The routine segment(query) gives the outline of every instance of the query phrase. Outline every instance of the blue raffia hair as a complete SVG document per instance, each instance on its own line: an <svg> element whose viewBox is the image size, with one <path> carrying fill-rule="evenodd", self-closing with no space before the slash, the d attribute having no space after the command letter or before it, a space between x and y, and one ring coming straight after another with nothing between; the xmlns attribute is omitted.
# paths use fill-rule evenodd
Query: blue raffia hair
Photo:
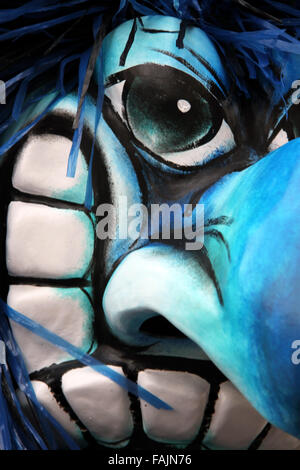
<svg viewBox="0 0 300 470"><path fill-rule="evenodd" d="M78 94L78 109L74 124L74 137L68 165L68 176L74 176L84 116L84 105L96 59L101 51L102 40L113 28L127 20L149 15L165 15L180 18L181 26L177 46L182 47L185 29L189 25L195 25L203 29L215 43L229 65L239 93L248 96L247 82L249 78L261 83L271 93L281 89L280 63L276 61L276 51L300 54L300 12L297 6L298 0L290 0L283 3L271 0L72 0L58 2L54 0L31 0L27 1L12 0L1 2L0 15L0 35L1 49L0 78L6 85L6 105L0 107L0 165L7 151L25 135L59 99L74 89ZM56 437L58 432L66 446L76 450L76 445L37 401L20 351L9 326L7 305L1 300L0 305L0 449L56 449L58 445ZM16 126L22 116L30 111L34 105L47 95L51 98L47 107L22 127ZM34 418L30 423L23 413L15 389L21 389L25 394ZM100 121L104 85L98 84L98 101L95 128ZM93 158L91 153L89 177L86 195L86 206L91 207L91 172Z"/></svg>

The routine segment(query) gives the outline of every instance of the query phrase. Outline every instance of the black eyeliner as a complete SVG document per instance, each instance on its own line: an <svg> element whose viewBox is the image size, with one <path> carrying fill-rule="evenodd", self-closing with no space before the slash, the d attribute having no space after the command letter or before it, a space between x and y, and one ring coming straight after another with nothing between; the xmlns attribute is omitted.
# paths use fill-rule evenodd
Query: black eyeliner
<svg viewBox="0 0 300 470"><path fill-rule="evenodd" d="M189 48L185 48L207 69L215 79L219 86L222 90L225 96L226 96L227 93L225 88L216 72L212 67L203 57L196 53L193 49Z"/></svg>
<svg viewBox="0 0 300 470"><path fill-rule="evenodd" d="M170 52L155 48L151 50L153 50L160 53L168 56L173 58L191 71L203 81L207 84L207 87L209 91L214 97L217 101L223 101L226 95L224 97L223 93L223 89L221 94L221 91L212 81L206 78L200 73L186 60L171 53Z"/></svg>

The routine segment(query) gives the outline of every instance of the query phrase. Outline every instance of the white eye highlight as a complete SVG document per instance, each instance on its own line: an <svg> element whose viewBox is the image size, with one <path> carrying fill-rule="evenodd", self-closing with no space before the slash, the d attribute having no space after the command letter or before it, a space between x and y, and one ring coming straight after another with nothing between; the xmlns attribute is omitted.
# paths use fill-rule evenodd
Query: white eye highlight
<svg viewBox="0 0 300 470"><path fill-rule="evenodd" d="M215 158L220 155L224 155L234 149L236 145L234 136L229 126L224 119L218 132L212 140L203 145L196 148L181 152L171 153L167 153L160 155L167 161L182 166L191 166L202 165Z"/></svg>
<svg viewBox="0 0 300 470"><path fill-rule="evenodd" d="M181 100L178 100L177 105L178 109L183 113L185 113L189 112L191 108L191 104L187 101L183 99L179 99Z"/></svg>

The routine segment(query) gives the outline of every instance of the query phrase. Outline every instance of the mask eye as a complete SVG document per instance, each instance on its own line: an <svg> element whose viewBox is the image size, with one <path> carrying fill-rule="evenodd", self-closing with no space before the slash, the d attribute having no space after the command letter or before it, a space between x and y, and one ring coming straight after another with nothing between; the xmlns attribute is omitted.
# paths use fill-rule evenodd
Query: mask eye
<svg viewBox="0 0 300 470"><path fill-rule="evenodd" d="M179 70L166 66L155 66L151 74L148 68L140 67L133 72L128 74L125 81L116 85L119 94L123 83L122 95L117 99L117 91L113 90L114 86L110 88L108 94L115 109L124 120L140 147L155 156L172 165L184 167L200 165L220 155L227 153L235 147L234 135L225 120L223 111L216 99L200 82L191 76Z"/></svg>

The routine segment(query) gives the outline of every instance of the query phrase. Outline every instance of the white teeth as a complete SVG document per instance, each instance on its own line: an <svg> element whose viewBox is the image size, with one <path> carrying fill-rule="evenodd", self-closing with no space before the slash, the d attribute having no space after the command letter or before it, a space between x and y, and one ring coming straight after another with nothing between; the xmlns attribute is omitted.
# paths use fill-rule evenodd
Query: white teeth
<svg viewBox="0 0 300 470"><path fill-rule="evenodd" d="M87 165L81 152L79 151L75 178L66 177L68 159L72 144L71 140L61 136L53 135L43 135L31 137L21 151L16 163L12 179L13 186L20 191L34 195L39 195L62 199L70 202L83 203L85 198L85 190L87 181L88 171Z"/></svg>
<svg viewBox="0 0 300 470"><path fill-rule="evenodd" d="M230 381L221 384L217 402L215 405L215 411L207 434L203 442L207 446L212 449L232 449L236 450L247 449L255 438L262 430L267 423L261 416L235 387Z"/></svg>
<svg viewBox="0 0 300 470"><path fill-rule="evenodd" d="M130 411L129 412L130 403L127 391L103 375L88 367L71 370L62 376L62 389L64 394L70 405L78 417L99 443L115 443L119 441L123 441L129 438L133 429L133 423ZM124 375L120 367L108 366L112 369Z"/></svg>
<svg viewBox="0 0 300 470"><path fill-rule="evenodd" d="M144 431L150 439L168 444L185 446L193 441L199 431L208 398L210 385L198 376L185 372L146 370L138 374L138 384L168 403L174 409L169 411L154 408L141 399L141 407ZM67 371L62 378L62 391L75 414L99 444L114 448L124 447L129 442L133 429L133 422L130 411L130 402L126 391L103 375L88 367ZM209 431L203 443L212 450L226 449L231 450L247 449L267 423L229 381L222 384ZM35 380L32 384L38 400L82 448L86 443L79 428L57 402L50 389L45 383ZM268 433L259 446L259 450L300 450L300 440L272 426ZM24 395L19 392L20 401L25 410L28 405ZM108 366L123 375L121 367Z"/></svg>
<svg viewBox="0 0 300 470"><path fill-rule="evenodd" d="M275 427L272 427L264 439L260 446L258 450L300 450L300 440Z"/></svg>
<svg viewBox="0 0 300 470"><path fill-rule="evenodd" d="M53 395L49 387L43 382L35 380L31 382L36 395L37 399L46 409L52 416L79 445L84 446L85 442L83 438L80 430L78 426L73 422L69 416L59 405ZM26 411L28 404L26 397L23 394L19 392L19 396L20 402L25 411Z"/></svg>
<svg viewBox="0 0 300 470"><path fill-rule="evenodd" d="M83 212L52 208L44 205L18 202L13 202L9 205L7 221L7 239L6 243L7 267L10 275L49 278L60 278L83 277L86 272L93 254L94 242L94 230L91 221Z"/></svg>
<svg viewBox="0 0 300 470"><path fill-rule="evenodd" d="M19 285L11 285L9 291L7 302L12 308L32 319L69 342L87 352L92 344L93 338L93 331L92 327L94 314L91 304L88 298L80 289L72 288L67 289ZM16 323L12 321L11 323L14 335L21 350L25 360L29 373L55 363L74 359L64 351Z"/></svg>
<svg viewBox="0 0 300 470"><path fill-rule="evenodd" d="M169 404L174 409L168 410L157 409L148 404L143 400L141 400L141 407L144 430L148 436L155 441L178 444L185 444L191 442L196 436L200 428L209 393L210 386L206 381L195 375L185 372L180 372L153 370L146 370L138 374L138 384Z"/></svg>

